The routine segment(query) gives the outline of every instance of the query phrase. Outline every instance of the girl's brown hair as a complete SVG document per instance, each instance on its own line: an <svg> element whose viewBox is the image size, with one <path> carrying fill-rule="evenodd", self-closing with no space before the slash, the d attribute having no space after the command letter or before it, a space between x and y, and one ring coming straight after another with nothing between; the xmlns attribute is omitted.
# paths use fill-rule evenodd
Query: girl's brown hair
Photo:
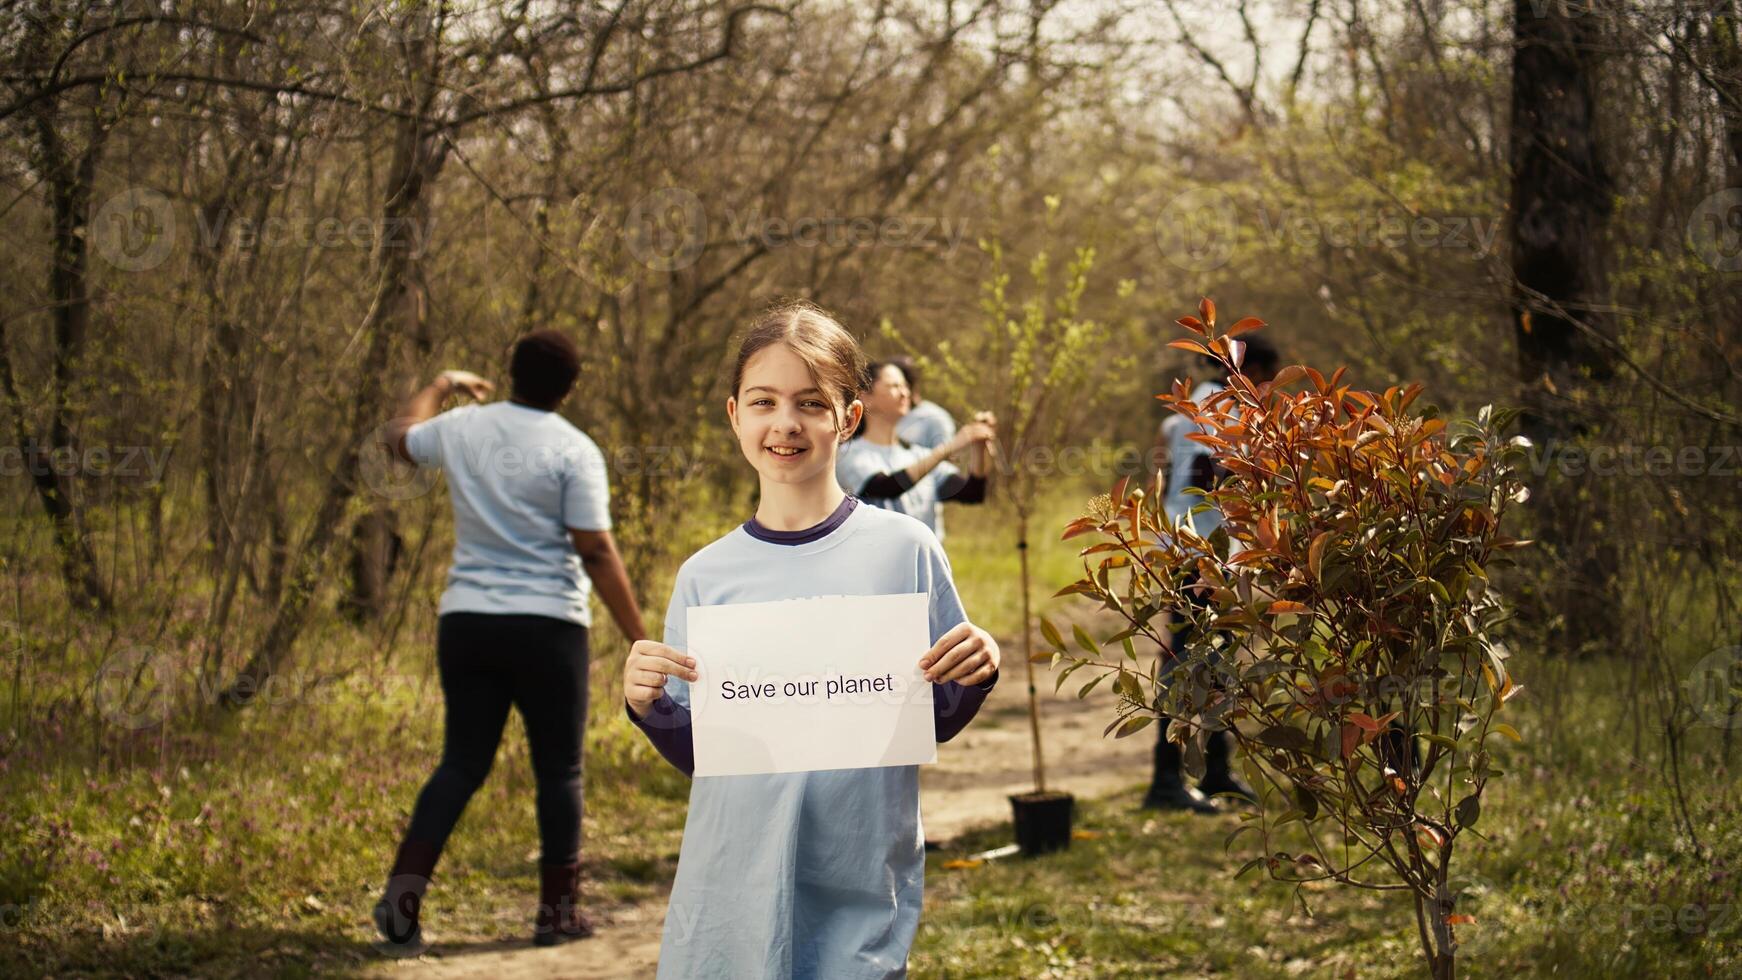
<svg viewBox="0 0 1742 980"><path fill-rule="evenodd" d="M731 391L735 398L741 388L746 365L756 353L775 344L785 344L805 363L818 386L833 402L838 432L844 425L846 411L861 390L866 370L866 359L856 339L829 313L815 304L800 300L780 304L763 313L752 325L743 337L736 360Z"/></svg>

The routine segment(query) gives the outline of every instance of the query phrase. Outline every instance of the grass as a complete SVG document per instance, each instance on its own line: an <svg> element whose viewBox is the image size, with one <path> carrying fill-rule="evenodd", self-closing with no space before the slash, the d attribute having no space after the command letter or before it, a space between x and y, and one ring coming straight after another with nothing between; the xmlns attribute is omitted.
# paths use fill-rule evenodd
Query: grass
<svg viewBox="0 0 1742 980"><path fill-rule="evenodd" d="M352 716L339 709L287 736L276 708L248 718L214 752L193 744L168 748L173 767L145 764L99 770L54 760L8 757L0 815L0 872L8 914L0 975L59 971L244 974L263 958L297 971L332 972L373 959L365 917L378 892L410 803L439 753L439 715L406 702L388 708L347 690L334 707L370 705L374 710ZM687 787L619 716L596 718L588 740L586 868L590 898L615 904L654 897L674 870ZM456 831L430 899L431 919L504 936L528 932L537 889L532 781L523 732L514 720L494 769ZM405 700L428 702L434 690Z"/></svg>
<svg viewBox="0 0 1742 980"><path fill-rule="evenodd" d="M1317 884L1299 890L1252 872L1237 880L1233 875L1254 852L1249 834L1228 854L1223 845L1237 818L1147 813L1136 808L1141 786L1117 797L1080 803L1077 830L1087 835L1062 854L961 866L969 856L1010 840L1009 825L987 827L929 858L927 909L912 963L916 975L946 977L1104 977L1227 974L1242 977L1424 977L1409 901L1401 895ZM1627 754L1619 709L1624 663L1592 662L1568 680L1586 739L1578 752L1550 759L1546 735L1558 716L1527 701L1513 720L1526 738L1501 761L1511 772L1491 788L1477 838L1466 837L1455 868L1462 905L1478 922L1460 929L1461 974L1468 977L1722 977L1742 975L1742 805L1735 776L1716 765L1717 731L1707 731L1700 752L1707 768L1695 804L1705 855L1673 832L1675 818L1653 763Z"/></svg>
<svg viewBox="0 0 1742 980"><path fill-rule="evenodd" d="M375 960L366 920L412 800L439 753L439 692L433 673L433 624L410 617L389 667L350 674L313 695L253 707L217 731L182 723L128 730L82 714L69 696L0 734L0 974L221 975L349 973ZM1513 723L1525 734L1484 809L1481 840L1461 855L1479 925L1464 931L1466 976L1722 976L1742 974L1741 815L1734 772L1721 766L1716 731L1702 731L1692 753L1697 830L1711 851L1699 855L1678 834L1649 749L1636 759L1622 722L1627 672L1621 661L1595 661L1556 675L1564 686L1552 707L1523 699ZM929 858L927 909L912 959L915 976L1113 977L1216 973L1240 976L1421 976L1410 911L1397 896L1318 886L1300 893L1252 874L1231 878L1249 853L1221 849L1234 820L1139 813L1134 791L1081 805L1079 828L1092 834L1062 855L960 868L946 864L1010 839L1009 825L987 826ZM587 757L586 861L589 901L654 910L675 866L688 787L622 718L611 663L597 669ZM431 928L450 941L481 942L528 932L535 893L533 789L523 734L513 720L495 768L459 826L429 899ZM975 619L1008 638L1020 624L1010 514L991 507L952 512L949 545L962 598ZM1079 570L1053 531L1090 495L1087 489L1050 500L1033 532L1037 604ZM333 622L311 631L310 663L370 663L367 639ZM34 664L72 676L69 664ZM621 655L613 636L599 650Z"/></svg>

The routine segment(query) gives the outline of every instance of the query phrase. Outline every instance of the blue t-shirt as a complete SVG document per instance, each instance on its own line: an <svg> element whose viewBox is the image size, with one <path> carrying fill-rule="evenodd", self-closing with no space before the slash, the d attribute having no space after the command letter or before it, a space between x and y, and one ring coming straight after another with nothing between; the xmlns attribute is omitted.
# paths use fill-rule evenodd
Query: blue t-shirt
<svg viewBox="0 0 1742 980"><path fill-rule="evenodd" d="M455 548L438 614L457 612L540 615L590 625L589 581L567 531L610 530L608 479L603 455L592 440L557 413L506 402L461 406L411 427L406 434L406 451L422 466L439 466L447 478L454 516Z"/></svg>
<svg viewBox="0 0 1742 980"><path fill-rule="evenodd" d="M902 978L922 907L924 862L917 765L694 779L687 819L662 937L658 976L667 980L734 980L752 977L834 980ZM824 536L790 545L761 540L741 526L690 557L679 570L664 624L664 643L686 651L687 610L693 607L835 595L928 594L931 642L967 619L952 580L949 563L935 536L909 517L859 506ZM674 676L665 684L668 697L688 711L689 684ZM818 636L819 650L827 650L828 636Z"/></svg>
<svg viewBox="0 0 1742 980"><path fill-rule="evenodd" d="M915 446L933 449L946 443L955 435L957 428L955 421L945 409L931 401L922 401L915 405L896 423L896 433L899 439Z"/></svg>
<svg viewBox="0 0 1742 980"><path fill-rule="evenodd" d="M851 440L841 447L837 457L837 479L843 490L859 496L867 479L878 474L900 472L932 451L904 444L880 445L862 437ZM861 497L865 502L877 507L912 516L920 521L936 535L939 531L940 493L944 482L960 471L946 459L899 497Z"/></svg>
<svg viewBox="0 0 1742 980"><path fill-rule="evenodd" d="M1193 515L1192 509L1210 504L1202 494L1187 492L1194 470L1202 459L1213 456L1214 450L1188 436L1205 430L1183 414L1171 413L1161 423L1161 433L1167 440L1169 448L1169 475L1163 505L1166 516L1177 525L1188 520L1194 531L1205 538L1223 523L1223 514L1211 505ZM1221 383L1206 381L1198 384L1191 393L1190 399L1199 404L1224 387Z"/></svg>

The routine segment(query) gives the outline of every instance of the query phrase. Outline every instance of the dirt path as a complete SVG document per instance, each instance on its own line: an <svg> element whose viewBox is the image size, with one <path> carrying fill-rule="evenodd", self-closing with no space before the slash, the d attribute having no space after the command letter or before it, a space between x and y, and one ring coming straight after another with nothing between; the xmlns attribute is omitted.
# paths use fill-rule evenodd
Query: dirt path
<svg viewBox="0 0 1742 980"><path fill-rule="evenodd" d="M548 949L533 948L524 936L437 936L431 953L419 959L372 964L364 975L409 980L427 978L569 978L650 977L656 964L664 906L663 898L637 904L591 910L599 934L589 940ZM1031 788L1030 737L1020 668L1002 681L974 723L953 742L940 747L938 764L922 769L922 814L928 841L944 842L973 826L1010 819L1008 795ZM1080 797L1098 797L1147 780L1153 735L1147 730L1125 740L1102 739L1101 732L1111 717L1113 698L1102 687L1083 702L1066 693L1055 696L1044 691L1051 679L1041 674L1043 739L1047 751L1049 787L1068 790Z"/></svg>

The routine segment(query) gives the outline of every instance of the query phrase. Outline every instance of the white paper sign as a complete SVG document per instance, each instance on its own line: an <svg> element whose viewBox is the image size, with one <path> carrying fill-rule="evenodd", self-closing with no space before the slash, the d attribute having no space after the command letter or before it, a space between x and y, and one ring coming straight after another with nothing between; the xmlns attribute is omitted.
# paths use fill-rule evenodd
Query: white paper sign
<svg viewBox="0 0 1742 980"><path fill-rule="evenodd" d="M923 764L937 759L932 688L917 663L931 646L926 593L871 596L839 596L688 608L687 617L688 652L696 658L699 679L690 685L696 776L760 774Z"/></svg>

